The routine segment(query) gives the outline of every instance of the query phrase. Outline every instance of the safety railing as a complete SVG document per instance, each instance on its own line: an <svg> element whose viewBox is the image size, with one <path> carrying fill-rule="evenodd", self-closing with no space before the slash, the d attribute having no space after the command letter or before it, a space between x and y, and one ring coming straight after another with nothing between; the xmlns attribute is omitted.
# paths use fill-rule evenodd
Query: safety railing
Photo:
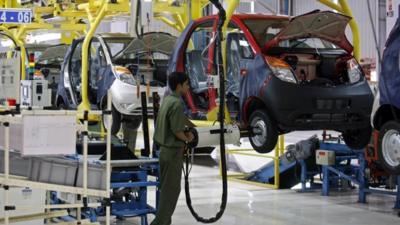
<svg viewBox="0 0 400 225"><path fill-rule="evenodd" d="M274 180L273 184L256 182L257 181L246 180L245 177L249 175L246 173L228 174L228 179L239 182L264 187L270 188L279 189L280 181L280 169L279 165L280 157L284 153L285 147L284 135L280 135L276 146L273 152L272 151L273 155L269 154L260 154L256 153L254 149L231 149L226 151L227 156L230 155L235 155L248 156L264 158L268 159L272 159L274 163ZM219 162L220 173L221 175L221 162Z"/></svg>

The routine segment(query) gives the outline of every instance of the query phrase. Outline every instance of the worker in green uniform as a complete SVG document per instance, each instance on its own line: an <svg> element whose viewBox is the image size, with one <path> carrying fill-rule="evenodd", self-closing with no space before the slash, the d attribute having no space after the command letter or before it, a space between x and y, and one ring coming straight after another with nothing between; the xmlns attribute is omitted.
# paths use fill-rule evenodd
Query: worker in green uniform
<svg viewBox="0 0 400 225"><path fill-rule="evenodd" d="M185 127L192 125L184 114L184 107L181 98L183 95L189 91L189 77L184 73L175 72L168 76L168 85L172 91L171 95L165 97L161 105L156 122L154 137L154 141L160 148L159 165L160 163L160 199L157 213L155 218L150 225L170 225L172 216L176 207L181 188L181 179L183 163L183 152L185 144L191 142L193 139L193 134L189 132L185 133Z"/></svg>

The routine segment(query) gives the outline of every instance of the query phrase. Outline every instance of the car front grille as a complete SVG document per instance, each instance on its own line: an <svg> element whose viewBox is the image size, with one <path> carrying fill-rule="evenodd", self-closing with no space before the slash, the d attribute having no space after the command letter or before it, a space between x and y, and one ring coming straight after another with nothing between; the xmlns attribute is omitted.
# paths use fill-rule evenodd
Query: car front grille
<svg viewBox="0 0 400 225"><path fill-rule="evenodd" d="M350 109L351 107L351 100L349 99L317 99L315 103L317 111L318 110L335 110Z"/></svg>

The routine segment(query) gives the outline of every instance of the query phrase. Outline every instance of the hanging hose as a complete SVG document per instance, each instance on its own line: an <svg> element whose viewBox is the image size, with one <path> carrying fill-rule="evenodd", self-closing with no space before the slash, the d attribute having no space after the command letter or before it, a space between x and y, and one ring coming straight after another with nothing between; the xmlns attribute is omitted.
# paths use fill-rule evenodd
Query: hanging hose
<svg viewBox="0 0 400 225"><path fill-rule="evenodd" d="M139 33L138 27L140 22L140 26L142 27L141 20L141 0L137 0L136 13L135 18L136 16L134 27L135 25L135 30L134 28L137 37L140 39L141 39L143 34L143 30L142 28L140 32Z"/></svg>
<svg viewBox="0 0 400 225"><path fill-rule="evenodd" d="M185 186L186 202L189 209L191 213L198 222L207 223L213 223L219 220L222 216L226 208L227 202L227 194L228 190L227 183L227 170L225 152L224 125L224 121L225 87L225 78L221 61L222 61L221 41L223 40L222 33L222 27L226 19L226 14L224 9L218 0L209 0L219 11L218 15L219 17L216 35L217 62L217 72L219 76L220 81L219 94L220 101L219 102L219 111L218 118L220 125L220 152L221 162L222 184L222 201L220 207L220 209L214 217L208 219L201 217L197 214L193 208L190 193L189 180L189 176L191 168L190 163L190 157L187 153L186 163L186 167L184 168Z"/></svg>

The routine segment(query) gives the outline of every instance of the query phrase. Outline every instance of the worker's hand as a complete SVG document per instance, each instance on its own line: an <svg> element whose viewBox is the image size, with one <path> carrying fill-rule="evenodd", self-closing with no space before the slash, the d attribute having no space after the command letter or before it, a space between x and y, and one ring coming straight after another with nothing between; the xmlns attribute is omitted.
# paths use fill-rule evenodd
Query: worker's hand
<svg viewBox="0 0 400 225"><path fill-rule="evenodd" d="M188 143L192 142L194 140L194 136L192 132L185 132L185 133L187 140Z"/></svg>

